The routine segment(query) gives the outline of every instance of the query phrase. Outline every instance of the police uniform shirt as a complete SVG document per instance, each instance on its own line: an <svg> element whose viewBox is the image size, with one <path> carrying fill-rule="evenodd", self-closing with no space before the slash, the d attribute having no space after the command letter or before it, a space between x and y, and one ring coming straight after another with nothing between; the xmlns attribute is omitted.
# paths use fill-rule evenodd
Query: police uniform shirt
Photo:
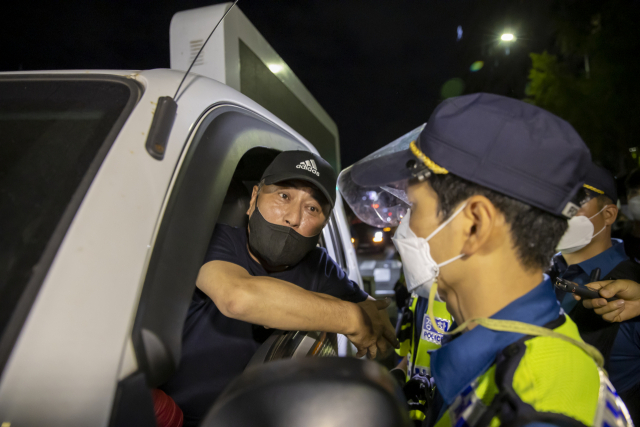
<svg viewBox="0 0 640 427"><path fill-rule="evenodd" d="M243 371L260 344L254 337L254 330L265 330L245 322L229 318L222 314L211 299L196 288L189 308L183 332L182 356L177 372L161 389L171 396L184 413L184 427L195 426L205 415L215 400L228 384ZM364 301L369 296L349 279L343 269L331 259L324 248L315 248L299 263L285 271L270 273L251 257L247 248L247 229L218 224L214 231L204 263L216 260L225 261L241 266L253 276L268 276L292 283L310 291L322 293L355 303Z"/></svg>

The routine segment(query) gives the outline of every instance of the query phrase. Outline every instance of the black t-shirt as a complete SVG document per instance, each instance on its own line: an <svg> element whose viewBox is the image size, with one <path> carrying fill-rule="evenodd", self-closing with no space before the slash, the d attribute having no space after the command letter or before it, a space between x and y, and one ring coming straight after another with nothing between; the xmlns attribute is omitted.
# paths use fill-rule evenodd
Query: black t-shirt
<svg viewBox="0 0 640 427"><path fill-rule="evenodd" d="M260 344L254 337L254 329L259 329L248 323L224 316L209 297L196 288L188 312L183 332L182 356L177 372L161 389L174 399L184 413L184 427L195 426L200 422L224 388L243 371ZM214 231L204 262L217 260L229 262L241 266L254 276L268 276L289 282L311 291L323 293L352 302L362 302L368 297L329 256L325 248L315 248L296 265L282 272L269 273L257 262L251 258L247 248L247 229L218 224Z"/></svg>

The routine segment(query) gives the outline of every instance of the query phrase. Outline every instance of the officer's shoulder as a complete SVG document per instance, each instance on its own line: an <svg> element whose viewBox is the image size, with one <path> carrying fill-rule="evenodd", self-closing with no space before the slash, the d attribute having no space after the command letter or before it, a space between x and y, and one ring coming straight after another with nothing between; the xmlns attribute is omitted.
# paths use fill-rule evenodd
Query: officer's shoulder
<svg viewBox="0 0 640 427"><path fill-rule="evenodd" d="M564 414L579 420L587 425L592 424L598 402L600 386L600 374L594 359L581 348L570 342L555 337L538 336L524 340L520 359L512 375L512 387L524 402L530 404L539 412L548 412ZM580 340L576 325L567 317L564 323L554 330L571 338Z"/></svg>

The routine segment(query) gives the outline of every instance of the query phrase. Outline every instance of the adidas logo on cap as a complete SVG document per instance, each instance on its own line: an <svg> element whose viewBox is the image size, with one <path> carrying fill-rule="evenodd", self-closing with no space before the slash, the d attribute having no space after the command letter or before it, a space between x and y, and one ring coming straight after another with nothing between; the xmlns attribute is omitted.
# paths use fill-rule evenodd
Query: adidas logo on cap
<svg viewBox="0 0 640 427"><path fill-rule="evenodd" d="M297 168L306 170L318 176L321 174L317 171L317 167L315 161L312 159L302 162L295 167Z"/></svg>

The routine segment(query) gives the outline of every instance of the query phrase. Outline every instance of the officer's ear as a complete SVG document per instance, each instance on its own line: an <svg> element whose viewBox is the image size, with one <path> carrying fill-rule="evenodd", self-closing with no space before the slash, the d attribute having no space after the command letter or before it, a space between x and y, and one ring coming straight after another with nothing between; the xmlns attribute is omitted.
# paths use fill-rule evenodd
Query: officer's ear
<svg viewBox="0 0 640 427"><path fill-rule="evenodd" d="M461 252L468 256L479 253L482 254L487 254L491 252L499 245L499 241L505 239L509 239L509 228L506 223L504 216L493 204L486 196L476 195L468 199L467 204L462 213L464 219L463 226L463 232L464 244Z"/></svg>
<svg viewBox="0 0 640 427"><path fill-rule="evenodd" d="M604 210L603 213L604 217L605 225L611 225L616 221L618 213L618 209L616 205L612 203L607 205Z"/></svg>

